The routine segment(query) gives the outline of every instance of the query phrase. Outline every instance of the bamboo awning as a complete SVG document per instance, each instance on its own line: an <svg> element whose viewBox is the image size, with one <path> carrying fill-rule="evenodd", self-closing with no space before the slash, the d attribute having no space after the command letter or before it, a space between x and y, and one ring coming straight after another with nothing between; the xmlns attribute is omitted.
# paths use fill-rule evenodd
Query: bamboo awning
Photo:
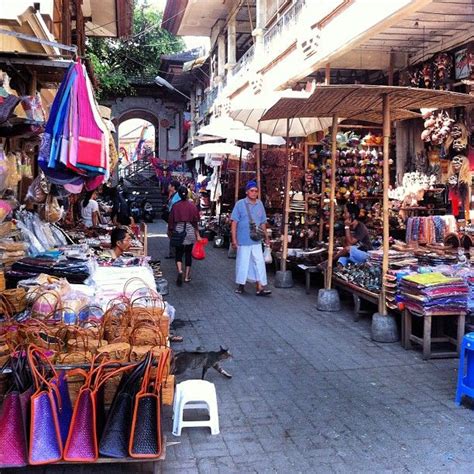
<svg viewBox="0 0 474 474"><path fill-rule="evenodd" d="M377 112L382 115L384 95L389 97L392 114L396 111L407 111L424 108L447 108L459 106L474 105L474 96L455 92L394 86L356 85L323 85L317 87L307 99L281 98L270 108L266 111L261 120L273 120L285 118L306 117L326 117L336 114L347 119L369 115ZM392 119L397 120L393 115Z"/></svg>

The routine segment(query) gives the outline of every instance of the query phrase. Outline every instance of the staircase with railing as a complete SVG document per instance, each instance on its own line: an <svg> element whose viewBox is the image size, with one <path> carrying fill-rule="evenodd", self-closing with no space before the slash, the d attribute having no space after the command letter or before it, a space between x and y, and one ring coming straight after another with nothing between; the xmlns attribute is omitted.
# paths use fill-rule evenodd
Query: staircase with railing
<svg viewBox="0 0 474 474"><path fill-rule="evenodd" d="M137 192L141 195L146 197L152 205L158 217L161 213L162 207L167 197L164 195L159 182L156 178L156 172L151 160L154 154L149 154L140 159L133 162L120 170L120 176L128 193Z"/></svg>

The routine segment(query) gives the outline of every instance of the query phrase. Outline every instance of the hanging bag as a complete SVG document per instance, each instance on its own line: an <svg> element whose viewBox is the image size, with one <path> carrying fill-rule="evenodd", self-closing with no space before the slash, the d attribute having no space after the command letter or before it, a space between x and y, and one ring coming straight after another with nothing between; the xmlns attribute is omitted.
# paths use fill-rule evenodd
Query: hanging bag
<svg viewBox="0 0 474 474"><path fill-rule="evenodd" d="M186 228L186 223L183 223L184 225L183 231L177 231L176 228L173 230L170 238L170 245L173 247L183 246L187 233Z"/></svg>
<svg viewBox="0 0 474 474"><path fill-rule="evenodd" d="M192 257L197 260L201 260L205 259L206 254L205 251L205 247L208 243L208 239L206 238L195 242L193 246L192 253Z"/></svg>
<svg viewBox="0 0 474 474"><path fill-rule="evenodd" d="M266 237L266 233L265 232L261 227L256 224L252 217L250 209L248 204L245 200L245 205L249 221L249 231L251 240L258 242L265 238Z"/></svg>

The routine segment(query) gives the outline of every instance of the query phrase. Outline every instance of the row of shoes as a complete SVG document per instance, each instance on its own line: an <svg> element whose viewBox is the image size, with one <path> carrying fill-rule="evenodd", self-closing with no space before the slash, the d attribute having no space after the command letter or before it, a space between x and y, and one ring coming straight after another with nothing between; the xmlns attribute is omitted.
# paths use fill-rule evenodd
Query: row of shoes
<svg viewBox="0 0 474 474"><path fill-rule="evenodd" d="M161 261L159 260L153 260L149 262L149 264L153 272L154 278L160 278L164 275L163 274L161 270Z"/></svg>

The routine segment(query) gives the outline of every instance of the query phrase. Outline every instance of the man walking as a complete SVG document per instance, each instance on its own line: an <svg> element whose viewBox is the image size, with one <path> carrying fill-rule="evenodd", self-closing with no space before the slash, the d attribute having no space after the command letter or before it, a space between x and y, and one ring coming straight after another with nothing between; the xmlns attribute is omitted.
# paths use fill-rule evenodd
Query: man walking
<svg viewBox="0 0 474 474"><path fill-rule="evenodd" d="M267 296L271 294L271 291L263 288L267 285L267 279L265 263L262 248L262 238L269 246L269 241L266 230L266 215L264 207L262 203L258 198L258 189L256 181L249 181L246 186L246 198L240 200L236 203L231 215L232 223L231 222L232 245L237 250L236 267L236 279L237 287L235 291L238 294L243 293L245 284L248 281L256 283L256 292L257 296Z"/></svg>

